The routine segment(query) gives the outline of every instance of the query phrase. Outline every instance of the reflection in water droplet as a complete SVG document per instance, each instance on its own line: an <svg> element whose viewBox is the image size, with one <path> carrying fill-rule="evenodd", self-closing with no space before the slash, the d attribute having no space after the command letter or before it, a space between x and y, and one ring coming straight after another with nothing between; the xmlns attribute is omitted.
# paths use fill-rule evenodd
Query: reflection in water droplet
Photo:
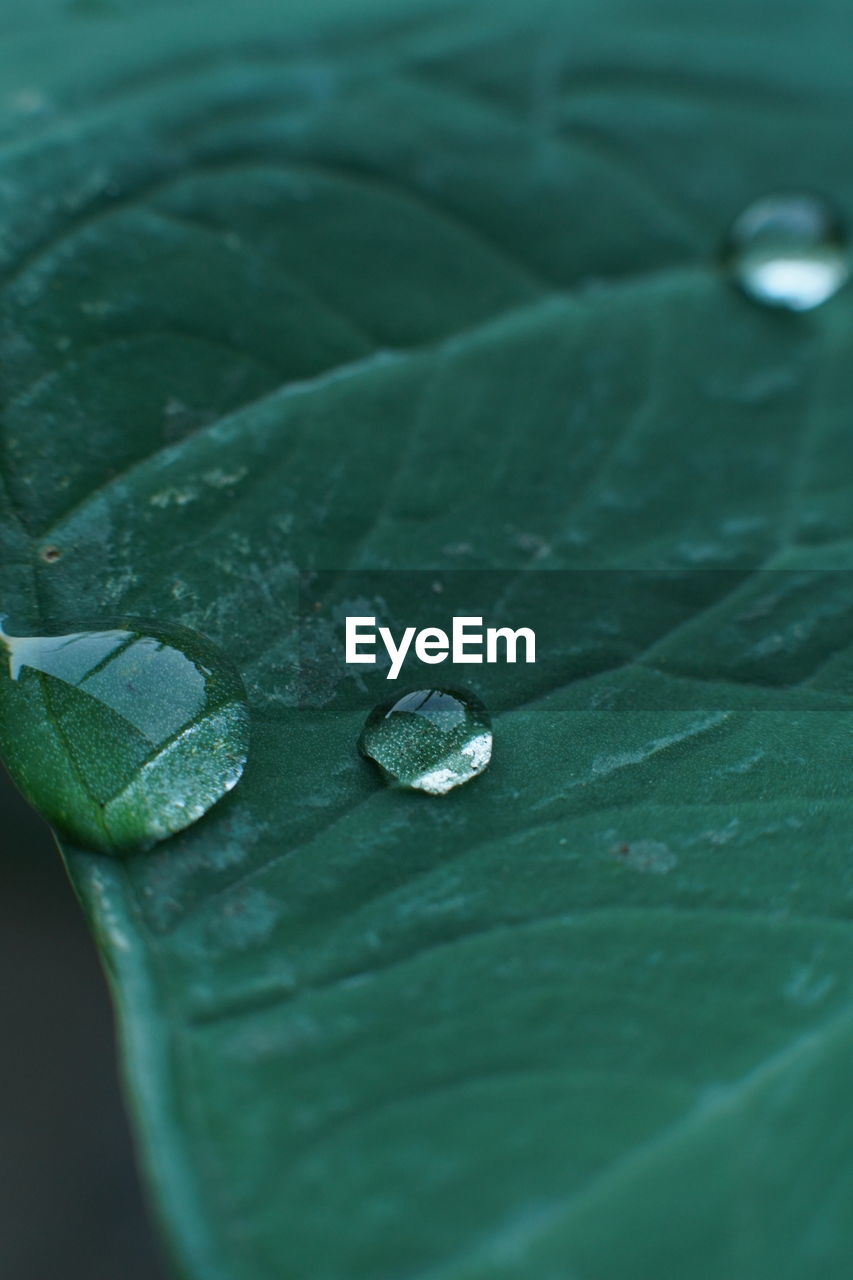
<svg viewBox="0 0 853 1280"><path fill-rule="evenodd" d="M778 193L759 199L745 209L736 220L730 232L726 252L727 265L744 292L761 304L796 311L812 310L833 296L848 279L849 269L844 231L839 219L828 204L814 195Z"/></svg>
<svg viewBox="0 0 853 1280"><path fill-rule="evenodd" d="M210 642L187 628L125 620L102 628L80 626L55 635L21 636L7 634L0 617L0 751L15 782L46 819L83 847L113 853L148 847L196 821L240 779L246 761L249 730L248 707L240 676Z"/></svg>
<svg viewBox="0 0 853 1280"><path fill-rule="evenodd" d="M376 762L386 780L391 784L432 794L443 794L480 774L489 763L492 751L491 720L485 707L475 695L462 691L427 689L412 692L382 704L371 712L361 733L358 746L362 754Z"/></svg>

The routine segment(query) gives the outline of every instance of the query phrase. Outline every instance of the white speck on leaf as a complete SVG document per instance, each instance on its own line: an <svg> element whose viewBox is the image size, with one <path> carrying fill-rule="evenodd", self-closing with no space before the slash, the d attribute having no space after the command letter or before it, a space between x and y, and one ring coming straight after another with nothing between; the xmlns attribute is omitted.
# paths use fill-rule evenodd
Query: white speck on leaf
<svg viewBox="0 0 853 1280"><path fill-rule="evenodd" d="M160 491L151 496L149 501L152 506L163 508L174 506L182 507L195 500L199 497L199 489L195 486L189 485L182 487L174 487Z"/></svg>

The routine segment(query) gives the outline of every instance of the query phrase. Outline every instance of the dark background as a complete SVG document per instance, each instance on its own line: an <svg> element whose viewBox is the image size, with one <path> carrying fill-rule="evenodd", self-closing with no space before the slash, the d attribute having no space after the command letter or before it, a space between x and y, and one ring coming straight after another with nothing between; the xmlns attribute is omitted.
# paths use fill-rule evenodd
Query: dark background
<svg viewBox="0 0 853 1280"><path fill-rule="evenodd" d="M143 1201L118 1079L112 1012L106 985L80 910L47 826L24 802L0 768L0 1030L0 1275L3 1280L165 1280L166 1274Z"/></svg>

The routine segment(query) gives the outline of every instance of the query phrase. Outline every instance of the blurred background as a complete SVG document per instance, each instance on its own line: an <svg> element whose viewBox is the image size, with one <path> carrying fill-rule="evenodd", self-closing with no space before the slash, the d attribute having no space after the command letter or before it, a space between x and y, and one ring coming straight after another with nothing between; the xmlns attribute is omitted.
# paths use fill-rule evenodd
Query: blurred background
<svg viewBox="0 0 853 1280"><path fill-rule="evenodd" d="M0 1275L3 1280L166 1280L167 1274L143 1200L118 1078L112 1012L106 984L82 915L47 825L32 812L0 769L0 1024L4 1034L0 1059Z"/></svg>

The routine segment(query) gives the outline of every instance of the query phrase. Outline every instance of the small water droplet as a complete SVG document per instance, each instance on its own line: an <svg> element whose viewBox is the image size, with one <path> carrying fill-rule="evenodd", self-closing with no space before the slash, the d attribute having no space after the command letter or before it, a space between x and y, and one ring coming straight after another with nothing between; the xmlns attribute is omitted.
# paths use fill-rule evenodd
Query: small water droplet
<svg viewBox="0 0 853 1280"><path fill-rule="evenodd" d="M116 854L150 846L195 822L240 780L247 756L250 716L240 675L213 644L188 628L132 620L51 628L49 635L9 635L0 616L0 751L11 775L24 794L52 825L83 847Z"/></svg>
<svg viewBox="0 0 853 1280"><path fill-rule="evenodd" d="M726 262L736 281L747 295L763 305L795 311L810 311L835 295L848 278L850 270L844 229L838 216L828 203L813 194L778 193L766 196L749 205L736 219L730 231L726 251Z"/></svg>
<svg viewBox="0 0 853 1280"><path fill-rule="evenodd" d="M493 741L490 716L481 701L470 692L444 689L422 689L395 698L376 707L368 717L359 740L360 753L376 762L387 783L436 795L445 793L482 773L490 761Z"/></svg>

